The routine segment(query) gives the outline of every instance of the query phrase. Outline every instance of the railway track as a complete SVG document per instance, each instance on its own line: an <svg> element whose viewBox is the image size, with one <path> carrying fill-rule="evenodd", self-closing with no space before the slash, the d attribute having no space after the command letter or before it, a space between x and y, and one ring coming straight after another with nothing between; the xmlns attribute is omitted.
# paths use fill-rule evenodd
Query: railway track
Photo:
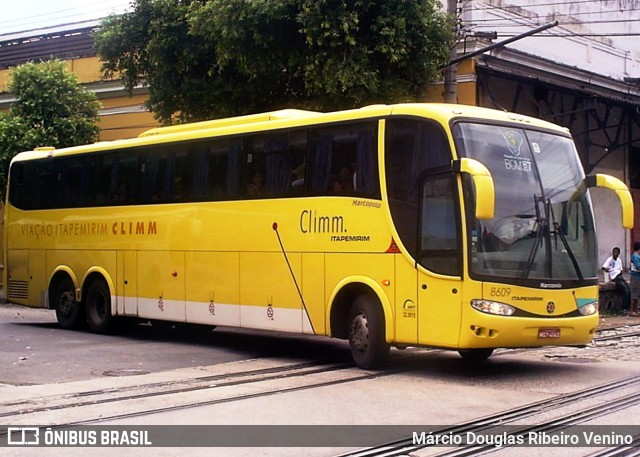
<svg viewBox="0 0 640 457"><path fill-rule="evenodd" d="M633 377L566 394L561 395L489 416L455 425L432 430L432 435L459 435L486 433L503 429L508 426L508 433L513 436L521 435L526 436L530 433L552 433L587 422L596 418L640 404L640 393L629 394L628 391L640 385L640 379ZM358 451L342 454L338 457L397 457L406 456L432 446L415 443L413 435L401 439ZM464 445L432 455L440 457L451 457L472 456L499 452L494 442L484 445ZM594 453L592 457L635 455L639 454L629 454L629 446L619 446L614 454ZM588 402L599 396L607 396L597 405L580 406L584 402ZM552 415L557 413L555 418L536 421L536 417ZM640 432L632 438L637 446L640 441ZM570 414L561 411L568 408L574 409ZM521 424L532 420L533 424ZM499 448L510 447L507 443Z"/></svg>
<svg viewBox="0 0 640 457"><path fill-rule="evenodd" d="M24 423L50 425L58 428L134 417L262 397L284 393L330 386L394 375L406 370L393 370L381 372L367 372L343 363L306 362L267 368L249 370L232 373L163 382L145 383L131 386L75 392L64 395L51 395L0 403L0 419L5 423L19 424ZM60 411L64 411L66 417L73 416L75 420L59 422ZM111 414L104 414L104 408L108 404L110 410L122 410Z"/></svg>

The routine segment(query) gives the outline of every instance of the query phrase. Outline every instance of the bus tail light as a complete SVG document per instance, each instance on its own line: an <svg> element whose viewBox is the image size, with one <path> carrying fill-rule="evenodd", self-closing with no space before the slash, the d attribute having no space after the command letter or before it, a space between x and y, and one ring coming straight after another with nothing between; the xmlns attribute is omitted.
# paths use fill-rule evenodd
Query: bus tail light
<svg viewBox="0 0 640 457"><path fill-rule="evenodd" d="M475 299L471 301L471 306L475 309L484 313L496 315L509 316L513 315L517 309L507 304L495 301L488 300L482 299Z"/></svg>

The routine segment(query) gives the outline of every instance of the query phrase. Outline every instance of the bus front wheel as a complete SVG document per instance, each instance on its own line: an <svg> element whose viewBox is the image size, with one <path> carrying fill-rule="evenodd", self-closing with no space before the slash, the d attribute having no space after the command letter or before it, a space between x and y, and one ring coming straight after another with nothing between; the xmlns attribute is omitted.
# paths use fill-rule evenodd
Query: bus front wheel
<svg viewBox="0 0 640 457"><path fill-rule="evenodd" d="M56 312L56 316L59 326L64 329L78 329L83 323L84 314L80 303L75 298L75 289L74 284L71 279L67 277L61 280L55 288L54 303Z"/></svg>
<svg viewBox="0 0 640 457"><path fill-rule="evenodd" d="M87 321L91 330L97 333L107 333L111 330L113 323L113 318L111 312L111 297L109 289L105 281L100 279L92 282L89 287L86 297L86 309Z"/></svg>
<svg viewBox="0 0 640 457"><path fill-rule="evenodd" d="M371 298L365 295L360 295L355 300L351 308L349 329L348 334L349 344L352 357L357 366L363 369L374 369L379 368L387 361L389 353L390 346L385 339L385 332L384 317L381 309Z"/></svg>

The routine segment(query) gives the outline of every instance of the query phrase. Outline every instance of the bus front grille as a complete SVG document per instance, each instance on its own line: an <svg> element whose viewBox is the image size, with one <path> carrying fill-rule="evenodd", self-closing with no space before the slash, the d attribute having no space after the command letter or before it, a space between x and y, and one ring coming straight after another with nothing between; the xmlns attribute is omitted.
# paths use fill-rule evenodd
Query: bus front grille
<svg viewBox="0 0 640 457"><path fill-rule="evenodd" d="M28 300L28 282L26 281L9 280L8 282L7 295L8 300Z"/></svg>

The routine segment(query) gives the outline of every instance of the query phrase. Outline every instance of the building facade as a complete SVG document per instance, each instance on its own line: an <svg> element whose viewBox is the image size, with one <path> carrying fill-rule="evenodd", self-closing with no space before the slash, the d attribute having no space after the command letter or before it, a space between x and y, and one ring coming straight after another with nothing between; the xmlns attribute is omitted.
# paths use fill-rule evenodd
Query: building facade
<svg viewBox="0 0 640 457"><path fill-rule="evenodd" d="M143 131L158 125L153 116L146 108L144 103L148 97L148 90L143 87L136 88L131 95L117 79L107 80L103 78L100 62L96 55L92 34L99 26L99 21L90 21L31 31L0 36L0 110L7 109L14 100L11 94L7 93L7 84L10 78L11 68L29 61L39 61L54 58L64 62L70 72L74 73L85 87L95 92L102 105L100 113L100 140L106 140L134 137Z"/></svg>

